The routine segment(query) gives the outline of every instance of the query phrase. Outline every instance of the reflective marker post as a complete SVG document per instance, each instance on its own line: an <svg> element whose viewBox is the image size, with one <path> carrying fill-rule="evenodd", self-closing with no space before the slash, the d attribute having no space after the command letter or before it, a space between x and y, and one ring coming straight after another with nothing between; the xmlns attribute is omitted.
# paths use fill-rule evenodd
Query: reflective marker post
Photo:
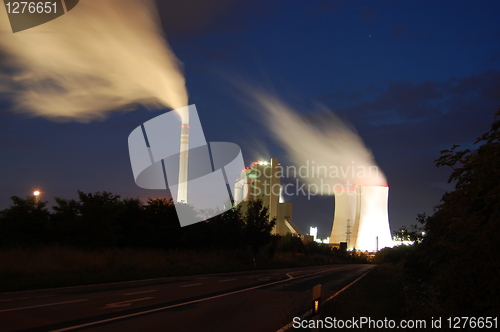
<svg viewBox="0 0 500 332"><path fill-rule="evenodd" d="M321 298L321 284L319 284L313 287L312 296L312 312L311 316L312 316L311 320L319 320L320 318ZM311 329L310 331L320 331L316 324L316 328Z"/></svg>
<svg viewBox="0 0 500 332"><path fill-rule="evenodd" d="M312 313L313 319L317 314L319 317L320 312L321 296L321 284L319 284L313 287L312 298Z"/></svg>

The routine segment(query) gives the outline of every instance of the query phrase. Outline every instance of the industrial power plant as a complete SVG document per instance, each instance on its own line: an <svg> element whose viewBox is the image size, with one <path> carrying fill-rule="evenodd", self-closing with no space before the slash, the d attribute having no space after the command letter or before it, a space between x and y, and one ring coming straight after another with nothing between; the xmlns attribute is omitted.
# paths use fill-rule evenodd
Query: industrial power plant
<svg viewBox="0 0 500 332"><path fill-rule="evenodd" d="M376 186L358 185L350 192L346 191L335 193L335 209L331 234L329 241L333 246L339 246L344 242L347 249L353 249L373 252L385 247L392 247L392 241L388 216L388 186ZM273 158L269 161L258 161L243 169L234 187L234 205L239 205L244 213L250 201L262 200L265 206L269 208L269 220L276 218L276 224L273 230L273 234L283 235L290 233L303 237L307 235L299 229L292 219L292 203L283 202L281 195L280 173L279 169L280 165L277 158Z"/></svg>
<svg viewBox="0 0 500 332"><path fill-rule="evenodd" d="M280 175L278 167L280 166L277 158L271 158L270 162L264 161L258 161L253 163L248 167L242 170L240 178L236 182L234 190L234 204L240 206L244 214L249 202L257 200L262 200L265 206L269 208L269 220L276 218L276 224L272 232L274 234L283 235L290 233L301 236L305 234L292 222L292 203L287 203L280 201L281 191Z"/></svg>

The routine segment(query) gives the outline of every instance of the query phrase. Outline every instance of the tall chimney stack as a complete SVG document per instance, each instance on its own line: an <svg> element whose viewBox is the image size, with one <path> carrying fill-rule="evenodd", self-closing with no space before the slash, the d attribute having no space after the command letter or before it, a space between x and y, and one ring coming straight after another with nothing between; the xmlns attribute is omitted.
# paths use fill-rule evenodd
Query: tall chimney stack
<svg viewBox="0 0 500 332"><path fill-rule="evenodd" d="M189 123L185 123L187 122L182 120L180 142L179 165L179 176L178 185L177 202L188 204L188 164L189 142Z"/></svg>

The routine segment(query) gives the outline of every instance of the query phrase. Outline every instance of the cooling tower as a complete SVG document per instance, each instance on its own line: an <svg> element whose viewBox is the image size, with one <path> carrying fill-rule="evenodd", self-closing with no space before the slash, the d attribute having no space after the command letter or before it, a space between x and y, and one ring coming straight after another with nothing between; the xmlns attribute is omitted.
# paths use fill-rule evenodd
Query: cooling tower
<svg viewBox="0 0 500 332"><path fill-rule="evenodd" d="M356 236L355 232L356 210L356 190L351 192L340 192L335 194L335 210L332 231L330 237L330 243L334 243L347 242L347 248L350 249L354 248Z"/></svg>
<svg viewBox="0 0 500 332"><path fill-rule="evenodd" d="M388 194L389 188L386 186L358 186L356 189L357 204L356 226L357 232L353 246L357 249L364 251L375 251L383 248L392 246L392 242L388 216Z"/></svg>
<svg viewBox="0 0 500 332"><path fill-rule="evenodd" d="M189 141L189 124L184 122L181 125L180 147L179 162L179 172L178 187L177 202L188 204L188 163Z"/></svg>

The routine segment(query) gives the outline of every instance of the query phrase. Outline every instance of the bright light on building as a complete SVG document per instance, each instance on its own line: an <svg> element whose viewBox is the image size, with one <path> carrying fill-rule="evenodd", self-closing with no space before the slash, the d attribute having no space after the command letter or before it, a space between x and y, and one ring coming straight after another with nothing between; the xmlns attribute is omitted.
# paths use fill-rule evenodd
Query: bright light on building
<svg viewBox="0 0 500 332"><path fill-rule="evenodd" d="M310 227L310 230L309 235L313 236L314 241L316 241L317 233L317 229L318 231L317 227Z"/></svg>

